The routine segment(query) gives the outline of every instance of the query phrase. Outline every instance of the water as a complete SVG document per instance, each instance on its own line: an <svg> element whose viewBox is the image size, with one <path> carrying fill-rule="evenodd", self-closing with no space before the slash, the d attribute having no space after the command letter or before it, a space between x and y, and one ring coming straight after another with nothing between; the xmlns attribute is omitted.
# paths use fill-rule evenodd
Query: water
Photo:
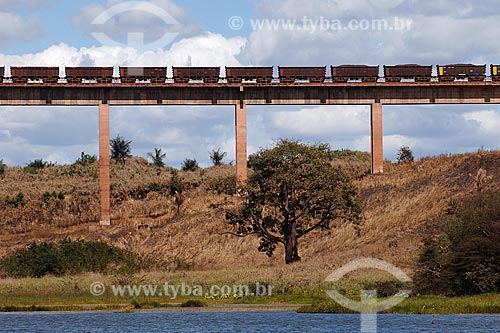
<svg viewBox="0 0 500 333"><path fill-rule="evenodd" d="M147 333L166 332L221 332L250 332L254 333L263 332L313 332L360 332L360 315L300 314L290 312L205 312L201 313L145 312L138 313L12 313L0 314L0 332L27 332L52 333L57 332L74 333L114 333L143 332ZM433 332L460 333L485 332L500 332L500 315L442 315L436 316L436 322L433 326L430 315L378 315L378 332L390 333L399 332Z"/></svg>

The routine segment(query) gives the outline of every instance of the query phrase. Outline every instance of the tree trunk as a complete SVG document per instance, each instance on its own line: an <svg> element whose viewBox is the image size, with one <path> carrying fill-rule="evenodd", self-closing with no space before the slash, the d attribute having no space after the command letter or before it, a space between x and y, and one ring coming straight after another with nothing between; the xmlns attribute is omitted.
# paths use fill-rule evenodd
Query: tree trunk
<svg viewBox="0 0 500 333"><path fill-rule="evenodd" d="M286 264L291 264L300 261L301 258L298 254L298 242L297 235L296 224L297 223L293 222L286 225L284 229L285 247L285 260Z"/></svg>

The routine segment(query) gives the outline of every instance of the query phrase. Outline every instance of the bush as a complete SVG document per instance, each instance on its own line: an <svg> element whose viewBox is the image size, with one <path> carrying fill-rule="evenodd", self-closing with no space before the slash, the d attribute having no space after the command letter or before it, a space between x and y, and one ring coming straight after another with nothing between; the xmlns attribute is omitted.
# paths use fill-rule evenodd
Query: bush
<svg viewBox="0 0 500 333"><path fill-rule="evenodd" d="M187 159L182 163L181 168L184 171L196 171L199 167L198 162L195 160L197 159Z"/></svg>
<svg viewBox="0 0 500 333"><path fill-rule="evenodd" d="M8 196L5 197L5 204L16 208L20 206L24 206L25 205L24 194L21 192L19 192L15 197L11 198Z"/></svg>
<svg viewBox="0 0 500 333"><path fill-rule="evenodd" d="M11 277L41 277L48 274L52 274L58 276L66 274L76 274L87 272L106 273L110 267L116 267L120 269L129 269L138 270L137 258L131 253L114 247L103 242L85 241L81 240L73 241L67 239L56 243L42 242L44 243L33 243L26 248L17 252L11 256L6 258L1 261L1 265L4 271Z"/></svg>
<svg viewBox="0 0 500 333"><path fill-rule="evenodd" d="M181 307L205 307L206 305L203 301L199 300L189 300L181 304Z"/></svg>
<svg viewBox="0 0 500 333"><path fill-rule="evenodd" d="M3 160L0 160L0 175L3 175L4 174L6 169L6 165L3 162Z"/></svg>
<svg viewBox="0 0 500 333"><path fill-rule="evenodd" d="M171 178L168 184L167 185L168 191L171 196L173 196L177 193L182 193L184 190L184 185L182 181L179 177L177 170L173 170L171 174Z"/></svg>
<svg viewBox="0 0 500 333"><path fill-rule="evenodd" d="M28 169L29 168L40 170L52 165L48 162L42 160L44 159L35 159L34 161L30 161L27 165Z"/></svg>
<svg viewBox="0 0 500 333"><path fill-rule="evenodd" d="M236 194L237 182L236 176L232 175L228 175L230 176L226 176L215 178L210 180L209 186L209 189L217 193L218 194L223 194L232 195Z"/></svg>
<svg viewBox="0 0 500 333"><path fill-rule="evenodd" d="M426 234L418 261L419 267L415 280L421 293L435 293L449 295L467 295L491 292L500 292L500 192L483 192L464 199L458 203L454 203L454 209L448 209L440 218L427 223Z"/></svg>
<svg viewBox="0 0 500 333"><path fill-rule="evenodd" d="M414 160L414 158L412 150L407 146L404 146L399 149L397 159L398 163L411 162L415 161Z"/></svg>
<svg viewBox="0 0 500 333"><path fill-rule="evenodd" d="M74 165L80 165L84 166L89 165L95 163L98 159L96 155L85 154L85 152L81 152L81 157L75 161Z"/></svg>
<svg viewBox="0 0 500 333"><path fill-rule="evenodd" d="M42 196L42 201L46 203L50 202L52 199L55 200L61 200L61 201L65 199L65 195L61 192L57 193L55 191L51 193L49 192L45 192Z"/></svg>

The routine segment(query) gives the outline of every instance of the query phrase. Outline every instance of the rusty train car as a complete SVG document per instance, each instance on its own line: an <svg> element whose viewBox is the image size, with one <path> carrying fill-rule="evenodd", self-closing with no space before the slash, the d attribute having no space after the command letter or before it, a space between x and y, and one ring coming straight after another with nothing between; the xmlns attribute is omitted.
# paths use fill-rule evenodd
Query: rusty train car
<svg viewBox="0 0 500 333"><path fill-rule="evenodd" d="M406 64L402 65L388 66L384 65L384 77L386 82L401 82L402 79L410 80L414 80L416 82L430 82L432 78L432 74L433 66L424 66L413 64Z"/></svg>
<svg viewBox="0 0 500 333"><path fill-rule="evenodd" d="M452 65L439 66L438 64L437 69L439 81L446 82L451 82L456 80L462 80L466 79L470 81L484 81L486 77L486 65L459 64L450 64Z"/></svg>
<svg viewBox="0 0 500 333"><path fill-rule="evenodd" d="M323 83L331 77L331 83L344 82L350 82L354 84L358 82L400 82L404 80L412 80L416 82L452 82L456 80L465 80L473 82L480 82L487 79L486 65L456 64L436 67L437 76L432 76L434 66L424 66L412 64L405 65L383 66L383 75L379 76L379 66L355 65L349 65L331 66L331 76L327 76L325 67L278 67L278 78L273 75L274 67L225 67L226 77L221 77L221 67L173 67L173 82L187 84L193 81L205 84L219 84L217 83L239 84L246 82L262 84L292 84L297 82L304 83ZM0 67L0 83L6 83L25 84L29 83L46 84L79 84L83 83L130 84L140 83L161 84L169 84L167 73L168 67L119 67L119 77L113 77L113 67L65 67L66 81L61 81L59 67L10 67L10 77L5 76L5 67ZM496 82L500 81L500 65L492 64L490 78Z"/></svg>
<svg viewBox="0 0 500 333"><path fill-rule="evenodd" d="M188 83L192 80L197 81L203 81L203 83L217 83L220 78L220 67L173 67L173 78L175 83Z"/></svg>
<svg viewBox="0 0 500 333"><path fill-rule="evenodd" d="M41 81L44 83L57 83L59 79L59 67L11 67L11 79L13 83L28 83L31 81Z"/></svg>
<svg viewBox="0 0 500 333"><path fill-rule="evenodd" d="M121 81L123 83L135 83L138 81L149 81L152 83L165 83L167 76L167 67L120 67L119 70Z"/></svg>
<svg viewBox="0 0 500 333"><path fill-rule="evenodd" d="M273 73L273 67L226 67L226 78L228 83L241 83L244 81L255 81L258 83L270 83L274 80Z"/></svg>
<svg viewBox="0 0 500 333"><path fill-rule="evenodd" d="M66 67L65 69L66 79L68 83L76 84L81 83L85 81L93 81L99 83L113 83L113 67Z"/></svg>
<svg viewBox="0 0 500 333"><path fill-rule="evenodd" d="M323 83L326 79L326 66L322 67L278 67L279 77L281 83L293 83L297 81L307 81L313 83Z"/></svg>
<svg viewBox="0 0 500 333"><path fill-rule="evenodd" d="M347 82L353 80L365 82L376 82L379 77L379 66L355 65L341 65L339 66L331 66L331 74L333 82Z"/></svg>

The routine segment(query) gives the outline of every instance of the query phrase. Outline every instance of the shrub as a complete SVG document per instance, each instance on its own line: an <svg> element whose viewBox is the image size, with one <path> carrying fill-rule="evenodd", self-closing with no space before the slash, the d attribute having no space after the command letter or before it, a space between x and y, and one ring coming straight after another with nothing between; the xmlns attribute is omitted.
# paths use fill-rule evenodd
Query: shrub
<svg viewBox="0 0 500 333"><path fill-rule="evenodd" d="M95 163L98 159L96 155L94 155L86 154L85 152L81 152L81 157L75 161L74 165L80 165L84 166L89 165Z"/></svg>
<svg viewBox="0 0 500 333"><path fill-rule="evenodd" d="M404 146L399 149L397 159L398 163L411 162L415 161L414 160L414 158L412 150L407 146Z"/></svg>
<svg viewBox="0 0 500 333"><path fill-rule="evenodd" d="M215 178L210 180L209 186L209 189L217 193L218 194L224 194L231 195L236 194L237 182L236 176L232 175L228 175L230 176L224 176Z"/></svg>
<svg viewBox="0 0 500 333"><path fill-rule="evenodd" d="M179 177L178 172L174 169L171 173L171 178L168 184L167 185L168 191L171 196L173 196L177 193L182 193L184 190L184 185L182 181Z"/></svg>
<svg viewBox="0 0 500 333"><path fill-rule="evenodd" d="M50 163L42 160L44 159L35 159L34 161L30 161L27 165L28 168L38 169L37 170L43 169L51 165Z"/></svg>
<svg viewBox="0 0 500 333"><path fill-rule="evenodd" d="M11 206L15 207L24 206L25 204L24 194L21 192L19 192L15 197L11 198L8 196L5 197L5 204Z"/></svg>
<svg viewBox="0 0 500 333"><path fill-rule="evenodd" d="M26 248L18 251L14 254L2 260L1 263L3 269L10 277L41 277L48 274L52 274L58 276L66 274L78 274L84 272L106 273L111 266L121 268L138 270L137 258L131 253L114 247L103 242L87 241L80 240L72 241L67 239L56 243L51 243L47 242L39 243L33 243Z"/></svg>
<svg viewBox="0 0 500 333"><path fill-rule="evenodd" d="M4 174L6 169L6 165L3 162L3 160L0 160L0 175L3 175Z"/></svg>
<svg viewBox="0 0 500 333"><path fill-rule="evenodd" d="M203 301L199 300L189 300L181 304L181 307L205 307L206 305Z"/></svg>
<svg viewBox="0 0 500 333"><path fill-rule="evenodd" d="M42 201L46 203L47 203L53 199L56 200L64 200L65 198L64 194L62 192L56 193L55 191L51 193L49 192L45 192L42 196Z"/></svg>
<svg viewBox="0 0 500 333"><path fill-rule="evenodd" d="M182 163L181 168L184 171L196 171L199 167L198 162L195 160L197 159L187 159Z"/></svg>

